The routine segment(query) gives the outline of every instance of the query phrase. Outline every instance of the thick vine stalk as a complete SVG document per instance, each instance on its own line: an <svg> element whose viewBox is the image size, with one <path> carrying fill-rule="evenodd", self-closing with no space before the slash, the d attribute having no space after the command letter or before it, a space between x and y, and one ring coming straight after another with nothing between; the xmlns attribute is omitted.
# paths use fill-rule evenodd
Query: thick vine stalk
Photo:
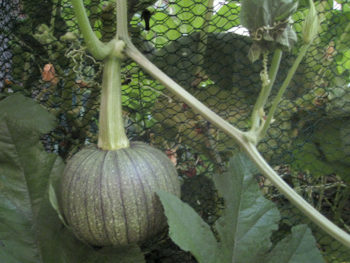
<svg viewBox="0 0 350 263"><path fill-rule="evenodd" d="M116 150L129 147L129 141L126 135L122 113L121 78L120 74L121 68L121 63L120 59L110 54L105 60L102 84L101 100L99 120L98 147L104 150Z"/></svg>
<svg viewBox="0 0 350 263"><path fill-rule="evenodd" d="M144 70L161 83L176 96L184 102L205 119L234 139L237 144L242 148L255 164L259 168L260 172L266 176L280 192L284 194L286 198L307 216L312 221L326 232L346 246L350 248L350 235L338 227L319 212L294 191L267 163L258 151L255 145L245 138L244 133L230 124L208 108L171 79L154 65L135 48L130 42L125 39L123 39L127 44L125 51L127 55L141 66Z"/></svg>
<svg viewBox="0 0 350 263"><path fill-rule="evenodd" d="M129 37L126 23L123 24L124 28L119 31L119 38L126 43L125 54L137 63L148 73L166 87L166 88L183 101L197 113L234 139L237 144L242 148L259 169L274 185L292 203L317 225L330 235L346 246L350 248L350 235L338 227L319 212L294 191L268 164L257 150L256 146L247 140L244 133L223 119L198 100L159 69L151 62L134 46ZM126 20L127 8L125 0L118 0L117 13Z"/></svg>
<svg viewBox="0 0 350 263"><path fill-rule="evenodd" d="M122 113L121 84L121 61L123 57L121 52L126 44L122 41L118 40L118 35L113 39L107 43L105 43L99 40L93 31L86 13L82 0L72 0L73 7L77 18L78 24L83 35L88 49L95 59L99 59L104 60L104 66L102 83L101 102L100 107L99 122L98 147L103 150L117 150L121 148L129 147L129 141L126 135L124 125Z"/></svg>

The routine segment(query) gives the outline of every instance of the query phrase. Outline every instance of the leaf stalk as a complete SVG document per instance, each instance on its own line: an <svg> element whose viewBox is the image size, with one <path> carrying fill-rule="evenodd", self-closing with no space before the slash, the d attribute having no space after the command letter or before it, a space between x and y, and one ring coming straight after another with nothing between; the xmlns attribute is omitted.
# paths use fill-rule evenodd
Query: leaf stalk
<svg viewBox="0 0 350 263"><path fill-rule="evenodd" d="M289 70L287 76L284 81L277 94L273 101L265 122L264 123L259 132L259 139L263 138L265 136L268 129L270 125L274 115L281 100L294 75L298 67L305 55L310 45L308 44L301 46L301 47L297 57L294 62L292 66Z"/></svg>
<svg viewBox="0 0 350 263"><path fill-rule="evenodd" d="M120 59L114 56L108 56L105 61L102 84L101 102L100 107L99 124L98 147L103 150L116 150L129 147L129 141L126 135L122 113L121 74L121 63Z"/></svg>
<svg viewBox="0 0 350 263"><path fill-rule="evenodd" d="M254 106L252 113L251 119L252 125L250 131L248 132L251 137L251 138L256 145L258 142L258 137L260 137L258 131L261 124L262 119L261 112L263 112L268 98L270 94L276 78L277 73L279 69L280 63L282 56L283 53L281 49L276 49L273 56L269 72L269 79L270 81L268 85L263 85L258 98Z"/></svg>

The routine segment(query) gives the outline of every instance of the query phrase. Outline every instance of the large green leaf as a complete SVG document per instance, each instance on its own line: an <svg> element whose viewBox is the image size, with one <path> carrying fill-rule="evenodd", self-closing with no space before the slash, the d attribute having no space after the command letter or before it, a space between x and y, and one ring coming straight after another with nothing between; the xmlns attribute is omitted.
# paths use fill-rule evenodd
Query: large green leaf
<svg viewBox="0 0 350 263"><path fill-rule="evenodd" d="M220 236L225 255L225 262L257 262L261 262L261 257L272 245L270 239L272 232L278 228L278 222L280 218L279 212L274 203L264 198L258 187L255 177L253 175L255 171L251 162L243 155L235 155L229 162L228 172L214 177L214 181L219 193L225 199L226 208L223 215L217 222L215 226Z"/></svg>
<svg viewBox="0 0 350 263"><path fill-rule="evenodd" d="M19 94L14 95L10 96L0 102L0 117L1 119L5 118L9 120L13 123L23 127L23 129L29 130L38 133L46 133L53 129L55 124L55 117L45 110L43 107L36 103L33 103L33 100L25 97Z"/></svg>
<svg viewBox="0 0 350 263"><path fill-rule="evenodd" d="M210 228L196 212L190 206L183 202L173 195L163 191L157 192L163 205L170 229L169 230L170 236L175 243L179 245L182 250L191 252L199 262L214 263L216 259L216 253L218 250L216 240Z"/></svg>
<svg viewBox="0 0 350 263"><path fill-rule="evenodd" d="M268 263L281 262L324 262L317 248L315 240L307 226L303 225L292 228L292 233L275 246L271 253L272 243L270 239L273 231L277 230L280 215L274 203L264 198L253 175L257 172L245 155L239 154L230 160L227 172L214 178L215 185L225 201L225 208L221 217L214 226L216 230L217 241L209 226L197 215L193 209L173 195L162 192L158 193L165 210L170 229L170 237L181 248L192 253L200 263L241 263L246 262L253 263L264 262Z"/></svg>
<svg viewBox="0 0 350 263"><path fill-rule="evenodd" d="M14 95L2 101L0 105L1 114L0 119L0 203L0 239L4 247L0 251L0 257L2 262L40 262L43 258L42 254L40 250L41 244L37 238L38 230L39 225L37 221L40 211L42 200L46 193L46 188L48 181L48 176L54 166L57 159L56 155L46 153L43 149L39 142L39 137L40 133L48 131L53 128L52 117L42 108L30 100L19 95Z"/></svg>
<svg viewBox="0 0 350 263"><path fill-rule="evenodd" d="M315 239L312 235L311 230L305 225L299 225L292 228L292 233L278 243L271 252L267 258L264 262L271 263L281 263L279 262L288 263L298 263L302 262L315 263L320 263L325 262L317 248Z"/></svg>
<svg viewBox="0 0 350 263"><path fill-rule="evenodd" d="M31 100L20 95L14 95L0 102L0 247L0 262L13 263L46 263L107 262L122 262L126 263L133 262L140 263L145 261L138 247L133 247L120 251L113 249L107 251L103 250L97 251L77 240L63 225L49 201L48 194L49 178L52 173L56 178L63 169L64 165L62 160L56 155L45 152L39 138L42 133L47 132L54 127L54 118L45 110Z"/></svg>

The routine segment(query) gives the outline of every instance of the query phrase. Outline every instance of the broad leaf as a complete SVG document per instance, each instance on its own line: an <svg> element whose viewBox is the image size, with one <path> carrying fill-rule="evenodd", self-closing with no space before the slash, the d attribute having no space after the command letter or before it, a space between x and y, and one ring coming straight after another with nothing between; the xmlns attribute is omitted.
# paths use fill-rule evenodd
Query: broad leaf
<svg viewBox="0 0 350 263"><path fill-rule="evenodd" d="M55 124L55 117L45 110L43 107L36 103L33 103L33 100L25 97L19 94L14 95L10 96L0 102L0 119L7 115L7 119L8 119L25 129L32 130L38 133L46 133L53 129Z"/></svg>
<svg viewBox="0 0 350 263"><path fill-rule="evenodd" d="M315 263L320 263L325 262L317 248L315 239L312 235L311 230L305 225L299 225L292 228L292 233L277 244L271 252L268 257L264 262L271 263L281 263L279 262L288 263L298 263L302 262Z"/></svg>
<svg viewBox="0 0 350 263"><path fill-rule="evenodd" d="M57 155L46 153L41 144L39 138L42 133L47 132L53 128L54 118L45 110L31 100L20 95L14 95L0 102L0 249L0 262L13 263L69 263L84 262L88 263L105 262L127 263L131 262L140 263L145 261L139 247L132 247L122 251L114 250L103 250L97 251L79 241L64 227L50 203L48 193L50 173L56 176L63 170L64 164Z"/></svg>
<svg viewBox="0 0 350 263"><path fill-rule="evenodd" d="M0 239L4 247L0 251L0 258L2 262L38 262L42 261L41 244L37 238L38 230L39 226L37 220L39 214L42 201L46 193L46 189L48 181L48 177L58 157L52 154L46 154L39 142L39 132L46 132L53 128L52 116L47 113L43 108L36 104L31 100L19 95L15 95L7 98L0 103L1 114L0 119L0 223Z"/></svg>
<svg viewBox="0 0 350 263"><path fill-rule="evenodd" d="M272 245L270 239L272 232L278 229L278 222L280 219L280 215L274 203L264 198L253 175L255 171L251 162L242 153L229 160L228 172L214 177L214 181L219 193L224 198L226 207L223 215L217 222L215 226L219 234L225 256L225 262L261 262L261 258Z"/></svg>
<svg viewBox="0 0 350 263"><path fill-rule="evenodd" d="M217 242L210 228L196 212L188 205L173 195L163 191L158 191L157 193L163 205L168 220L169 228L169 234L173 241L184 251L190 251L199 262L204 262L211 263L215 262L217 249Z"/></svg>
<svg viewBox="0 0 350 263"><path fill-rule="evenodd" d="M271 254L269 252L272 246L270 239L273 231L277 230L280 215L274 203L264 198L253 175L256 173L252 164L244 154L239 154L230 160L227 173L215 176L214 181L219 193L224 197L225 207L222 217L214 224L219 242L214 236L209 226L197 215L193 209L173 195L163 192L158 193L168 219L171 238L179 247L186 251L190 251L200 263L257 263L264 262L268 263L283 262L324 262L309 229L304 225L292 228L292 234L275 246ZM310 254L304 253L310 250Z"/></svg>

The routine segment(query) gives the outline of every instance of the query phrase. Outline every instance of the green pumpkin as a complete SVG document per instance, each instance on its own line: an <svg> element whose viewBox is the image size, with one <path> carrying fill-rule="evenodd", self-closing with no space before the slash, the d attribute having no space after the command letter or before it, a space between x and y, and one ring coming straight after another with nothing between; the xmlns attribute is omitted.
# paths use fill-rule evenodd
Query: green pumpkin
<svg viewBox="0 0 350 263"><path fill-rule="evenodd" d="M166 228L166 219L163 213L162 206L155 193L159 189L180 196L180 184L175 167L166 155L160 151L142 142L131 142L129 147L116 150L102 150L94 146L84 148L69 160L63 175L61 189L61 197L63 213L67 222L78 238L92 245L103 246L124 246L135 243L139 244L158 234Z"/></svg>

